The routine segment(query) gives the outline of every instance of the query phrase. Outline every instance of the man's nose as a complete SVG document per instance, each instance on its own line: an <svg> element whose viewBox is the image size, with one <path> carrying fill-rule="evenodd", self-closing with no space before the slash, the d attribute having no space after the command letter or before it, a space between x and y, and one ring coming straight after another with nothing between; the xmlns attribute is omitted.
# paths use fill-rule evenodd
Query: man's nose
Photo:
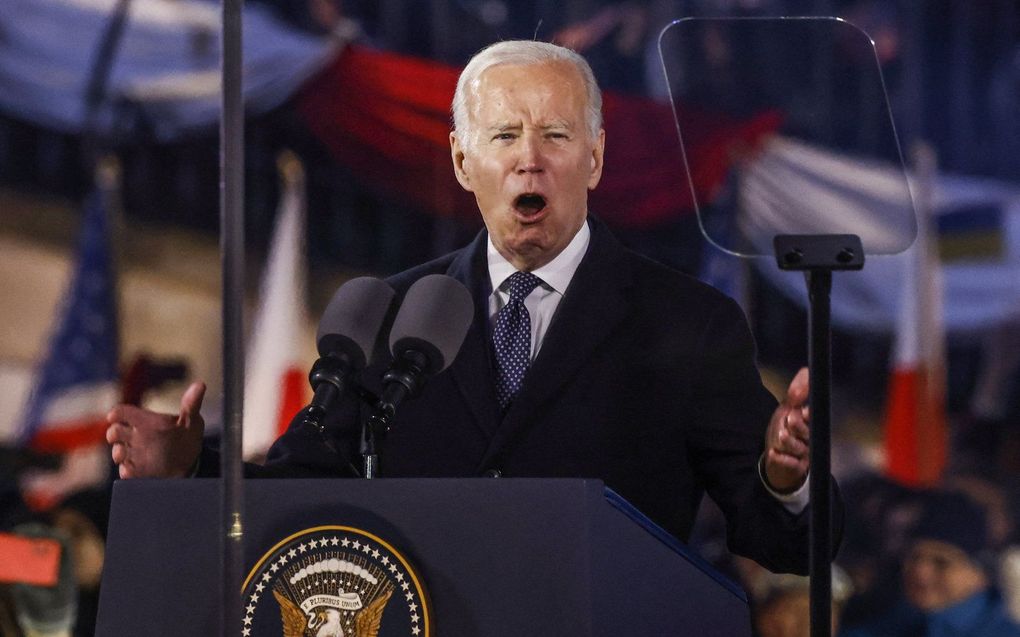
<svg viewBox="0 0 1020 637"><path fill-rule="evenodd" d="M521 137L518 146L517 173L531 173L542 172L544 168L542 141L541 136L536 134L526 134Z"/></svg>

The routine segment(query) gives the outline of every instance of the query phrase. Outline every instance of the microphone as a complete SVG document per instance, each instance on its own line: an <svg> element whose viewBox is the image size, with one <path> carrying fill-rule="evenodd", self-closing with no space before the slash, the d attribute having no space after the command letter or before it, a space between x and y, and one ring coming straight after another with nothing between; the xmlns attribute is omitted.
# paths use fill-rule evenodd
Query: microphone
<svg viewBox="0 0 1020 637"><path fill-rule="evenodd" d="M426 380L447 368L454 360L462 344L473 317L474 303L466 287L458 281L446 275L435 274L422 277L410 287L398 312L390 332L390 347L394 362L383 378L384 386L377 407L385 430L400 403L406 399L417 396Z"/></svg>
<svg viewBox="0 0 1020 637"><path fill-rule="evenodd" d="M392 288L382 280L370 277L359 277L348 281L337 290L321 318L317 334L317 346L320 357L313 366L309 375L309 380L314 392L312 401L304 411L304 423L313 425L323 433L322 419L332 404L345 391L347 380L350 376L366 367L384 320L391 306L395 294Z"/></svg>

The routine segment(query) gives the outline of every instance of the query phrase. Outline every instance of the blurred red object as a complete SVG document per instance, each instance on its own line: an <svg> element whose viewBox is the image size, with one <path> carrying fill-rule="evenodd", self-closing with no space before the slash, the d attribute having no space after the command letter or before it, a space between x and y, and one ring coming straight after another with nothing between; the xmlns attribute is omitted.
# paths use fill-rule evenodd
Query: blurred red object
<svg viewBox="0 0 1020 637"><path fill-rule="evenodd" d="M450 106L460 69L434 61L349 45L339 57L303 88L297 100L298 109L309 128L358 179L382 193L405 200L432 214L480 222L474 197L461 189L453 174L449 142L451 127ZM613 227L644 228L695 212L695 199L701 206L715 199L732 164L758 147L764 138L778 129L783 119L779 112L765 112L743 120L685 105L679 109L687 158L693 173L688 181L671 104L607 91L603 96L604 126L607 132L605 161L606 169L598 188L591 193L591 210Z"/></svg>
<svg viewBox="0 0 1020 637"><path fill-rule="evenodd" d="M57 585L61 551L60 543L56 540L41 538L32 538L6 533L0 533L0 582L11 583L23 583L37 586L52 587Z"/></svg>

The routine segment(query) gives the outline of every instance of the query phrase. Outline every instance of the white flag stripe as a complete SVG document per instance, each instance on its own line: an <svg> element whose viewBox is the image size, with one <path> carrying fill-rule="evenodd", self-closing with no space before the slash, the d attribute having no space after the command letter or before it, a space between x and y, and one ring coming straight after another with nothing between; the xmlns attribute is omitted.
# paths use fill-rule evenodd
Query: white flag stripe
<svg viewBox="0 0 1020 637"><path fill-rule="evenodd" d="M72 450L65 454L60 469L53 471L27 471L18 482L26 499L41 508L46 508L61 501L64 497L79 491L92 488L109 480L109 448L104 444L89 446Z"/></svg>
<svg viewBox="0 0 1020 637"><path fill-rule="evenodd" d="M743 207L751 213L742 216L745 232L752 237L766 235L770 244L773 234L858 234L869 253L894 253L908 244L913 233L909 191L902 175L888 166L852 158L844 158L790 139L776 138L770 140L764 153L741 178L741 196Z"/></svg>
<svg viewBox="0 0 1020 637"><path fill-rule="evenodd" d="M244 412L243 454L248 458L263 454L276 438L282 396L284 375L289 368L308 368L308 362L304 358L307 320L306 303L306 271L304 257L304 183L301 175L294 175L286 181L270 250L262 280L258 305L247 355Z"/></svg>
<svg viewBox="0 0 1020 637"><path fill-rule="evenodd" d="M46 430L51 431L66 428L73 428L79 425L82 419L94 415L103 418L113 405L117 403L119 398L117 383L113 382L103 382L83 385L75 385L55 396L45 409L43 413L43 420L47 423Z"/></svg>
<svg viewBox="0 0 1020 637"><path fill-rule="evenodd" d="M874 240L902 232L902 215L892 214L888 207L896 170L779 138L769 143L760 155L741 173L741 230L754 241L760 254L772 254L771 237L780 232L829 230L847 219L856 218L855 225ZM930 197L934 218L965 207L984 205L1001 209L1004 254L995 259L948 262L942 265L942 320L947 332L981 330L1020 316L1020 184L942 174L936 176ZM865 244L866 266L861 272L834 277L832 296L832 318L835 325L878 332L894 332L898 323L902 291L908 283L906 269L911 253L882 257L869 253ZM760 273L788 297L807 306L802 274L777 270L773 260L753 260Z"/></svg>
<svg viewBox="0 0 1020 637"><path fill-rule="evenodd" d="M166 142L197 130L214 128L219 117L220 101L218 89L220 22L220 4L207 0L137 0L131 3L110 76L110 99L99 109L96 124L104 131L117 125L117 111L127 99L152 126L151 134ZM16 117L65 132L80 133L85 123L85 89L99 36L107 26L118 2L114 0L3 0L3 36L0 40L0 76L11 90L0 91L0 109ZM335 38L308 35L278 21L266 7L250 5L244 9L244 97L247 113L264 112L281 104L338 54L342 46Z"/></svg>
<svg viewBox="0 0 1020 637"><path fill-rule="evenodd" d="M217 4L198 2L168 2L164 0L133 0L130 9L130 19L148 26L166 28L172 30L188 27L193 28L203 28L215 30L220 29L221 9ZM63 5L81 10L105 15L112 13L119 3L119 0L50 0L52 4Z"/></svg>

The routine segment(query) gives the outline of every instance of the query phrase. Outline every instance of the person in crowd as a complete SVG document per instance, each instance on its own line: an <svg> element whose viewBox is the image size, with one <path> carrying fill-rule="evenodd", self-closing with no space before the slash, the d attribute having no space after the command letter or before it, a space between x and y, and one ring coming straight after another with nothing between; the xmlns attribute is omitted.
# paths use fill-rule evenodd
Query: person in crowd
<svg viewBox="0 0 1020 637"><path fill-rule="evenodd" d="M788 574L777 574L765 573L759 579L756 590L751 591L753 597L752 608L753 623L758 637L810 637L810 580L806 577ZM831 612L832 634L836 634L839 628L842 608L852 591L852 586L846 573L837 565L832 566L832 605Z"/></svg>
<svg viewBox="0 0 1020 637"><path fill-rule="evenodd" d="M841 633L842 637L1020 637L1020 627L1009 618L990 569L995 557L989 551L988 525L983 510L963 494L948 492L929 494L923 514L911 532L901 570L902 600L882 616Z"/></svg>

